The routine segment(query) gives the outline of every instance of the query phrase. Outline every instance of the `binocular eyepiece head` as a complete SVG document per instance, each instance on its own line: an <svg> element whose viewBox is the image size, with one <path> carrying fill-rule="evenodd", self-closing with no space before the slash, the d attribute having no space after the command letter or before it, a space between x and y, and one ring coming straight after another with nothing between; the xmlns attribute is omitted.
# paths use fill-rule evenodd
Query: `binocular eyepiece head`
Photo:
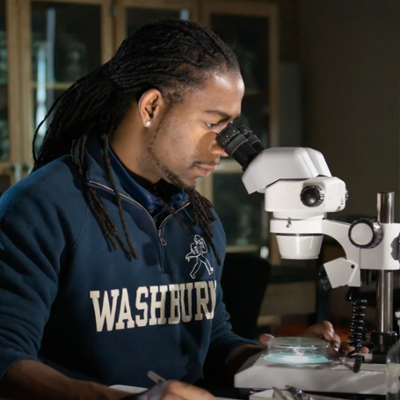
<svg viewBox="0 0 400 400"><path fill-rule="evenodd" d="M264 149L259 138L247 127L244 125L237 127L230 124L217 135L216 140L219 146L224 149L226 153L234 158L243 168L244 171L251 161L258 153Z"/></svg>

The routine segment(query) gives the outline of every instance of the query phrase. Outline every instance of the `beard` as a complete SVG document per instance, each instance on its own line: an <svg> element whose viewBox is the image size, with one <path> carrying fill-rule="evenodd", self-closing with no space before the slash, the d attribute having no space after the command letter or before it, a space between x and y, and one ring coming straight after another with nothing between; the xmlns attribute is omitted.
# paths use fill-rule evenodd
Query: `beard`
<svg viewBox="0 0 400 400"><path fill-rule="evenodd" d="M188 185L184 183L182 179L160 160L155 151L155 142L159 134L166 130L168 126L163 117L156 129L153 137L149 142L147 146L147 151L151 160L163 173L170 183L179 188L184 190L188 197L188 201L191 205L191 214L196 225L202 226L211 241L214 233L213 232L210 222L215 220L216 218L211 210L213 206L211 202L197 192L194 185ZM176 211L169 206L162 198L158 197L160 202L176 219L181 226L185 233L189 233L188 229ZM194 162L189 169L197 166L202 163ZM220 259L218 254L216 254L218 262L220 264Z"/></svg>
<svg viewBox="0 0 400 400"><path fill-rule="evenodd" d="M187 191L188 190L194 190L195 186L196 185L188 185L183 182L179 177L178 175L177 175L167 167L160 164L159 165L159 166L168 179L170 183L178 187Z"/></svg>
<svg viewBox="0 0 400 400"><path fill-rule="evenodd" d="M149 142L147 146L147 150L152 162L159 168L166 177L170 183L186 191L192 191L195 189L195 185L188 185L183 182L183 180L166 165L162 162L155 152L154 150L156 141L160 133L162 134L170 125L165 121L165 115L161 120L155 131L153 138Z"/></svg>

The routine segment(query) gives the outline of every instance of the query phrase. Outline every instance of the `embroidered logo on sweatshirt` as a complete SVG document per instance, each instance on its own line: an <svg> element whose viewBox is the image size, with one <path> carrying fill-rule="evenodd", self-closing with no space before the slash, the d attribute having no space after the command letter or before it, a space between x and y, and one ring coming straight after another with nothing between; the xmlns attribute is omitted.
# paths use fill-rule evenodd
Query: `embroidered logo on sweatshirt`
<svg viewBox="0 0 400 400"><path fill-rule="evenodd" d="M185 256L185 260L189 262L191 259L195 259L196 262L190 274L191 279L195 279L197 273L200 269L203 264L210 276L213 272L213 268L210 264L209 260L204 256L208 251L206 243L204 239L200 235L195 235L193 243L190 246L190 252Z"/></svg>
<svg viewBox="0 0 400 400"><path fill-rule="evenodd" d="M113 331L159 325L168 325L213 319L216 305L216 296L217 284L216 280L209 280L165 285L141 286L135 289L119 288L104 290L90 290L90 297L92 301L95 319L96 332Z"/></svg>

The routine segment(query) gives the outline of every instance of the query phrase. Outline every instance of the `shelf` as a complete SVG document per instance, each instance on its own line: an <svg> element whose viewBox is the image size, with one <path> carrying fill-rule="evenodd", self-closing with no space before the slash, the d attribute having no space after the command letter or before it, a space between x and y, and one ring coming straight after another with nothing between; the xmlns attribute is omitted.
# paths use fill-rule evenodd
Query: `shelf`
<svg viewBox="0 0 400 400"><path fill-rule="evenodd" d="M71 86L74 84L71 82L57 82L55 83L46 83L46 89L62 90L66 90ZM32 87L33 89L37 89L38 85L37 82L32 82Z"/></svg>
<svg viewBox="0 0 400 400"><path fill-rule="evenodd" d="M250 253L257 252L258 252L261 246L253 244L255 245L227 245L226 248L226 252L229 253L245 253L252 252Z"/></svg>

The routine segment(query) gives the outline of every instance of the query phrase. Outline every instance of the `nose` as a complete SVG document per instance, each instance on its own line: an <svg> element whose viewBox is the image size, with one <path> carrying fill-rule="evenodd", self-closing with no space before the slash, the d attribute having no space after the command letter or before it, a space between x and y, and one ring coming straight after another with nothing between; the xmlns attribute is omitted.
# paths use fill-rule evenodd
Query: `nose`
<svg viewBox="0 0 400 400"><path fill-rule="evenodd" d="M218 145L216 141L213 142L211 149L211 154L216 155L220 157L228 157L228 155L223 148Z"/></svg>

